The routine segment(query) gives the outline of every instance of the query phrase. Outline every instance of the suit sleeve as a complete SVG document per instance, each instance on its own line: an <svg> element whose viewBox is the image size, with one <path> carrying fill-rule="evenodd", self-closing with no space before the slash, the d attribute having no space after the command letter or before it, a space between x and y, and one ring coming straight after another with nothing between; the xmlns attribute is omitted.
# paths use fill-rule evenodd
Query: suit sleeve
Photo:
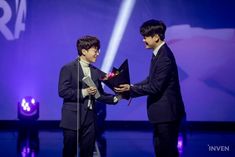
<svg viewBox="0 0 235 157"><path fill-rule="evenodd" d="M156 95L160 94L166 85L169 80L169 77L172 70L172 66L170 58L165 57L158 60L157 67L157 69L151 74L151 80L147 81L149 82L145 84L136 84L133 86L131 86L131 97L136 97L148 95Z"/></svg>
<svg viewBox="0 0 235 157"><path fill-rule="evenodd" d="M62 68L60 72L58 89L59 95L59 96L65 99L67 99L73 101L77 101L77 89L72 88L72 76L71 71L67 66L65 66L63 67ZM79 93L81 93L80 91Z"/></svg>

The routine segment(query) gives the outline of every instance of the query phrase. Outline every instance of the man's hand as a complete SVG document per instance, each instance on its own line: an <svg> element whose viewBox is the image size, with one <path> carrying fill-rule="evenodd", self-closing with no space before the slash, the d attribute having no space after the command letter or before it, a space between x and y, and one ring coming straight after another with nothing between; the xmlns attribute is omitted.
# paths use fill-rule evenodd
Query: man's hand
<svg viewBox="0 0 235 157"><path fill-rule="evenodd" d="M118 85L120 86L118 87L113 88L115 89L115 92L120 93L125 92L130 90L130 85L128 84L120 84L122 85Z"/></svg>
<svg viewBox="0 0 235 157"><path fill-rule="evenodd" d="M86 88L86 89L89 95L94 95L98 92L97 91L96 87L90 87Z"/></svg>

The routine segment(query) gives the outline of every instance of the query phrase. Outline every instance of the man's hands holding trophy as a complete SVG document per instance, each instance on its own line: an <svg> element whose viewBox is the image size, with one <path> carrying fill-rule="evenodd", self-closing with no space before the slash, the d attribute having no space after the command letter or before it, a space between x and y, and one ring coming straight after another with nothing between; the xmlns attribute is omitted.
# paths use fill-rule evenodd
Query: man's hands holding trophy
<svg viewBox="0 0 235 157"><path fill-rule="evenodd" d="M95 95L97 92L97 88L93 86L86 88L85 89L89 95Z"/></svg>

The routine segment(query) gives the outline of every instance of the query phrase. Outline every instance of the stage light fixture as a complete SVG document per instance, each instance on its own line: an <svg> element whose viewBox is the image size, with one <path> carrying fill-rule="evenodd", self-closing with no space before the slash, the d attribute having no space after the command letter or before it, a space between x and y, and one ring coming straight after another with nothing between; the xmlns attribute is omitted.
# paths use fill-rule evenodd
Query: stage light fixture
<svg viewBox="0 0 235 157"><path fill-rule="evenodd" d="M19 103L18 101L18 119L23 120L37 120L39 117L39 102L36 102L36 101L33 97L29 96L24 97Z"/></svg>

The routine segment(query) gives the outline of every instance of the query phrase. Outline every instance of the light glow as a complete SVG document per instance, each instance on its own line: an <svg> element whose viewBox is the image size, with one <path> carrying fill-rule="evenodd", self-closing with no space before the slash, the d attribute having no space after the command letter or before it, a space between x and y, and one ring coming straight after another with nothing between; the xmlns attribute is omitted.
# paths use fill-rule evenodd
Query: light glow
<svg viewBox="0 0 235 157"><path fill-rule="evenodd" d="M125 30L129 20L131 14L135 4L136 0L123 0L121 5L115 25L112 33L110 41L108 45L102 65L101 70L107 73L110 69L112 65L118 49Z"/></svg>

